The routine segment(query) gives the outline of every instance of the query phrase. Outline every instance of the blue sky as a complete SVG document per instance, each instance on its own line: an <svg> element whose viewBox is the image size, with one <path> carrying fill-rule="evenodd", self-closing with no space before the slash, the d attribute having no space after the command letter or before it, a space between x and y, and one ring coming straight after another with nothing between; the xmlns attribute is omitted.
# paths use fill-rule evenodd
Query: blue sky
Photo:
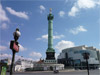
<svg viewBox="0 0 100 75"><path fill-rule="evenodd" d="M17 54L16 59L21 58L20 56L23 56L23 58L37 60L42 57L44 60L46 55L45 53L47 48L48 43L47 39L48 35L47 36L48 30L48 23L47 16L49 13L49 8L52 8L52 14L54 15L53 26L53 32L54 38L53 36L54 42L53 46L56 52L56 56L60 53L62 49L71 47L76 46L85 45L89 46L93 46L99 49L100 49L100 39L99 41L100 35L99 31L100 29L100 1L98 0L46 0L20 0L22 1L16 0L8 0L10 1L5 0L1 0L0 3L0 53L4 54L2 55L0 55L0 57L4 58L7 57L11 58L11 55L12 53L9 47L10 40L13 40L13 33L18 26L19 30L20 28L21 36L18 41L20 44L20 50Z"/></svg>

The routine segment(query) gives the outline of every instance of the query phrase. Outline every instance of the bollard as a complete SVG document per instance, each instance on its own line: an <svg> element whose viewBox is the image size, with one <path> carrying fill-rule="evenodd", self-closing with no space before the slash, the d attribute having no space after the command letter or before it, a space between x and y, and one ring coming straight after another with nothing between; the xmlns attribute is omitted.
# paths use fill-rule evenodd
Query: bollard
<svg viewBox="0 0 100 75"><path fill-rule="evenodd" d="M6 75L6 69L7 71L6 67L7 66L2 66L1 75Z"/></svg>

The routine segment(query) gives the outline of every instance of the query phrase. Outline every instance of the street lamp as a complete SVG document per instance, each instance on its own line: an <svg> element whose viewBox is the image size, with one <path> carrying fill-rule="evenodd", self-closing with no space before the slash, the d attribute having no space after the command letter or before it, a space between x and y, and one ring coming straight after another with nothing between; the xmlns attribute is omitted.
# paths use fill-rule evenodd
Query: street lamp
<svg viewBox="0 0 100 75"><path fill-rule="evenodd" d="M18 28L15 29L17 30L13 33L14 39L17 43L18 38L20 37L21 33L20 33Z"/></svg>
<svg viewBox="0 0 100 75"><path fill-rule="evenodd" d="M18 45L19 43L17 41L19 38L21 34L22 33L20 33L18 28L17 27L14 33L13 32L14 40L11 40L10 45L10 49L11 49L13 54L12 57L12 61L10 71L10 75L12 75L12 70L14 62L15 57L15 53L19 51L19 46Z"/></svg>
<svg viewBox="0 0 100 75"><path fill-rule="evenodd" d="M86 59L87 70L88 74L89 75L89 70L88 61L90 54L86 52L84 53L83 54L83 58Z"/></svg>

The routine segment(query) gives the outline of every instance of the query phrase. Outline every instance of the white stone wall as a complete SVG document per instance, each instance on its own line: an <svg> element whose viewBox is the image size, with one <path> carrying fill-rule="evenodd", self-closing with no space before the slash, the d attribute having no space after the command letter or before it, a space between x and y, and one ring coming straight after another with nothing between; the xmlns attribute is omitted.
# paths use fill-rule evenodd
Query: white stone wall
<svg viewBox="0 0 100 75"><path fill-rule="evenodd" d="M34 66L33 62L25 60L19 60L21 61L17 61L15 65L15 71L24 71L25 68L33 68Z"/></svg>

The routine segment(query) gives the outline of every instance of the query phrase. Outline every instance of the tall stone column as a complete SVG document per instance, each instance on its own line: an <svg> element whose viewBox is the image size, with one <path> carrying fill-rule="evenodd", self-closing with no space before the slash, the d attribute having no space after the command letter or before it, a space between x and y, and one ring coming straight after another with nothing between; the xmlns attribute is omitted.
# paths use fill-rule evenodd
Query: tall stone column
<svg viewBox="0 0 100 75"><path fill-rule="evenodd" d="M53 48L53 21L54 15L53 17L51 10L53 9L50 9L50 12L47 18L48 20L48 48L46 52L46 60L55 60L55 50Z"/></svg>

